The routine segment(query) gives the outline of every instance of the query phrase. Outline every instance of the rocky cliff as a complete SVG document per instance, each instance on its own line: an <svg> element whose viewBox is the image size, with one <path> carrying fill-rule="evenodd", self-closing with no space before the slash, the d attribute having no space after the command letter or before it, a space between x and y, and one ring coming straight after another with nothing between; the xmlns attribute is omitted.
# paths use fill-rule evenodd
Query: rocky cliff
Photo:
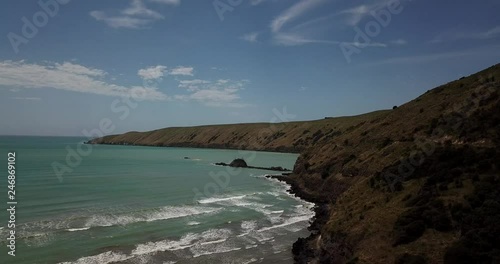
<svg viewBox="0 0 500 264"><path fill-rule="evenodd" d="M296 261L302 263L500 263L499 239L500 203L500 183L499 179L500 159L500 101L498 96L500 85L500 65L436 88L386 114L368 119L331 139L322 138L315 147L302 152L288 181L292 184L297 193L322 205L317 209L317 219L311 227L313 234L309 238L299 240L294 246Z"/></svg>

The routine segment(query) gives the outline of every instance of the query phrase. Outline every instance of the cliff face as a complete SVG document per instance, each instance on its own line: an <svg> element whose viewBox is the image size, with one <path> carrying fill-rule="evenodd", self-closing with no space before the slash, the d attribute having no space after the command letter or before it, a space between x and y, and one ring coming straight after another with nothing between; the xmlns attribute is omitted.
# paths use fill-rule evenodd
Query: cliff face
<svg viewBox="0 0 500 264"><path fill-rule="evenodd" d="M300 152L300 156L291 175L283 179L293 185L293 190L299 195L318 204L316 221L311 226L313 235L294 244L293 251L299 263L492 263L500 261L500 232L498 226L500 219L500 181L498 171L500 167L500 101L498 96L500 84L500 64L481 72L431 90L414 100L391 111L382 111L354 117L331 118L317 121L274 124L248 124L186 128L172 128L142 133L130 133L93 140L92 143L227 148Z"/></svg>
<svg viewBox="0 0 500 264"><path fill-rule="evenodd" d="M294 246L297 262L328 263L496 263L500 260L498 222L500 218L499 172L500 166L500 101L498 96L500 85L500 66L498 65L484 71L429 91L418 98L384 115L368 119L334 138L321 140L315 147L302 152L290 180L301 194L327 204L327 209L319 212L317 221L312 228L315 233L306 240L298 241Z"/></svg>

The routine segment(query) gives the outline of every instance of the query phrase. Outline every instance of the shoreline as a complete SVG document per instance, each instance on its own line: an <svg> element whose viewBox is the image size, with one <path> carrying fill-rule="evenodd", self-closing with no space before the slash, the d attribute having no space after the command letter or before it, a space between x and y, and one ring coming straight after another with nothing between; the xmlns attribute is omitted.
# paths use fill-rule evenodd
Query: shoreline
<svg viewBox="0 0 500 264"><path fill-rule="evenodd" d="M307 193L298 186L293 178L290 178L290 173L285 173L281 175L266 175L265 177L269 179L274 179L287 184L291 189L286 190L289 194L309 203L315 204L313 205L314 216L310 219L312 220L307 228L310 234L307 238L299 237L292 246L292 254L294 259L294 263L306 263L314 257L314 253L308 243L321 237L321 230L328 220L329 214L329 210L328 203L312 195Z"/></svg>
<svg viewBox="0 0 500 264"><path fill-rule="evenodd" d="M313 208L314 214L307 229L311 234L305 238L299 237L292 245L292 253L295 263L305 263L312 257L313 257L311 249L308 245L308 242L317 239L320 235L320 231L321 229L328 219L328 202L320 199L313 195L306 192L300 188L294 179L290 177L293 173L293 170L274 175L265 175L266 178L270 179L274 179L287 184L290 188L286 192L306 202L314 204ZM276 149L261 150L211 146L204 145L196 146L186 144L162 145L125 144L109 143L102 142L98 143L92 142L90 139L82 144L99 145L128 146L150 147L191 148L222 150L234 150L272 152L283 154L300 154L300 152L279 151Z"/></svg>

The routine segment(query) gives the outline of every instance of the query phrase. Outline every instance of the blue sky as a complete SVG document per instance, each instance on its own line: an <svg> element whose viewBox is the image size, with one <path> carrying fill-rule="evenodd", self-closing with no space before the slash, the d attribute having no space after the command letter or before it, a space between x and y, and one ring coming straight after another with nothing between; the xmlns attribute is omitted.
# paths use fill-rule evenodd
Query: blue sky
<svg viewBox="0 0 500 264"><path fill-rule="evenodd" d="M309 120L332 116L353 115L391 107L409 101L429 89L500 62L500 0L473 1L379 0L218 0L214 1L184 0L63 0L17 1L11 0L0 3L0 96L0 135L78 135L100 127L102 120L111 121L112 127L107 133L149 130L172 126L249 122L267 122L276 120L276 111L289 113L290 120Z"/></svg>

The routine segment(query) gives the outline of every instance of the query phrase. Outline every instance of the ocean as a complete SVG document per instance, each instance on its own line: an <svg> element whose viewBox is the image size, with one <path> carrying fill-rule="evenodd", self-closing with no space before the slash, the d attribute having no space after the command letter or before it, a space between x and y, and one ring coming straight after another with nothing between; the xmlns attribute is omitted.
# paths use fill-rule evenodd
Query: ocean
<svg viewBox="0 0 500 264"><path fill-rule="evenodd" d="M0 180L3 208L0 212L0 263L219 263L292 263L291 247L294 241L309 234L307 227L313 214L311 204L289 195L285 184L263 177L276 172L251 169L237 169L212 165L217 162L229 162L236 158L244 158L250 165L262 167L279 166L292 169L298 155L291 154L230 150L98 145L83 145L85 138L63 137L21 137L1 136L0 147L4 161L0 161L4 179ZM16 257L8 255L9 231L8 193L7 152L16 152L15 167L16 180L15 191ZM54 170L54 163L60 174L58 178Z"/></svg>

